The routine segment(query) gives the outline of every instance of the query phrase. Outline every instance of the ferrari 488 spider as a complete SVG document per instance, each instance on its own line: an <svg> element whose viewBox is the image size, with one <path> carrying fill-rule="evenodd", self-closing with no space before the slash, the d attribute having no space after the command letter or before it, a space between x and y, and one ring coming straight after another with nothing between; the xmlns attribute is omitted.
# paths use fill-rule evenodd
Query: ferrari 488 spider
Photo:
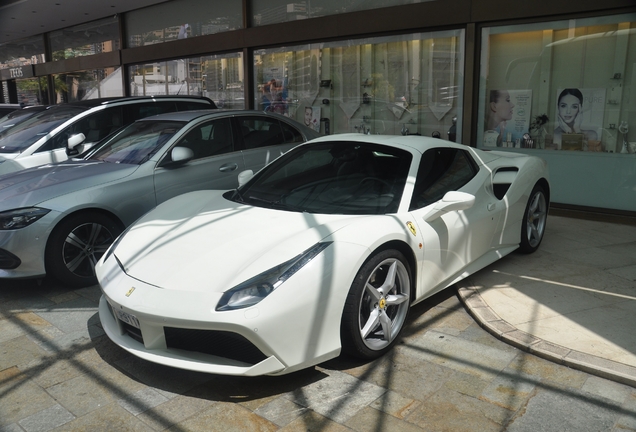
<svg viewBox="0 0 636 432"><path fill-rule="evenodd" d="M95 270L103 291L99 312L105 332L115 343L143 359L180 368L222 374L249 375L279 375L305 368L345 353L369 360L386 353L397 342L411 306L516 250L529 254L538 248L545 231L550 194L547 166L540 158L506 152L484 151L437 139L414 136L377 136L353 134L324 136L293 148L254 175L242 173L237 190L191 192L166 201L134 223L100 259Z"/></svg>

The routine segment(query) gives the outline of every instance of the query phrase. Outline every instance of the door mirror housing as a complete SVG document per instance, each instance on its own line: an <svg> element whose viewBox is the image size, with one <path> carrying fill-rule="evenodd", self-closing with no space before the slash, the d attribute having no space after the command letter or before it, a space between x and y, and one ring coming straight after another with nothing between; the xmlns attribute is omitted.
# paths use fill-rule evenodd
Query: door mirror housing
<svg viewBox="0 0 636 432"><path fill-rule="evenodd" d="M79 133L73 135L69 137L67 141L66 152L68 156L73 156L79 154L85 150L81 145L86 139L84 133Z"/></svg>
<svg viewBox="0 0 636 432"><path fill-rule="evenodd" d="M184 164L193 159L194 157L194 153L191 148L177 146L172 149L171 154L171 164Z"/></svg>
<svg viewBox="0 0 636 432"><path fill-rule="evenodd" d="M474 204L475 200L475 196L467 193L455 191L451 191L446 193L442 199L436 203L433 207L424 217L425 222L430 222L438 218L442 215L449 212L470 209Z"/></svg>
<svg viewBox="0 0 636 432"><path fill-rule="evenodd" d="M240 172L238 175L238 183L239 187L243 185L249 181L253 176L254 174L252 170L247 170Z"/></svg>

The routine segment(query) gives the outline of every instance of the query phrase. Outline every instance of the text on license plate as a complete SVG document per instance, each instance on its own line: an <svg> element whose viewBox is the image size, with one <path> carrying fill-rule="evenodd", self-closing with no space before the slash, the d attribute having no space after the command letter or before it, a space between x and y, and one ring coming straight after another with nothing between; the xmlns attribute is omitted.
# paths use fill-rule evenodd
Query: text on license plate
<svg viewBox="0 0 636 432"><path fill-rule="evenodd" d="M139 328L140 328L140 325L138 319L134 316L114 307L113 306L113 310L118 319L134 327Z"/></svg>

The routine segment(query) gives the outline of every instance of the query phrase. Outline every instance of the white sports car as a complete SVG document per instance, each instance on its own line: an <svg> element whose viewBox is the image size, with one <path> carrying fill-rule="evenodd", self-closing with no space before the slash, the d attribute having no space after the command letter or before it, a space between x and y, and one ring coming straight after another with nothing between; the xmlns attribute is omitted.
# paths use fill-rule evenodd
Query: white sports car
<svg viewBox="0 0 636 432"><path fill-rule="evenodd" d="M539 248L545 229L550 195L546 162L536 157L505 152L484 151L436 139L416 136L379 136L352 134L322 137L296 147L254 175L239 176L240 188L230 191L200 191L181 195L158 206L131 226L98 262L96 272L103 291L98 312L107 335L118 345L143 359L180 368L220 374L249 375L281 375L305 368L345 353L369 360L387 352L398 339L410 307L515 250L530 253Z"/></svg>

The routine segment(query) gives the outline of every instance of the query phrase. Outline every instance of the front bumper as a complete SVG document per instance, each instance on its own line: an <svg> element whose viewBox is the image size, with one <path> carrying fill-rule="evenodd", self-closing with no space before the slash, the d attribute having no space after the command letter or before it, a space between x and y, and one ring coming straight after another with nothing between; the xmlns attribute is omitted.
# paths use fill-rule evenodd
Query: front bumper
<svg viewBox="0 0 636 432"><path fill-rule="evenodd" d="M0 268L0 278L23 278L44 276L46 272L45 267L45 254L46 244L51 231L60 216L58 212L51 211L46 215L32 224L24 228L15 230L0 230L0 249L4 251L7 256L11 255L19 260L19 265L15 268L11 265L6 265L5 268Z"/></svg>
<svg viewBox="0 0 636 432"><path fill-rule="evenodd" d="M218 312L215 308L223 293L200 290L169 290L146 284L126 275L113 257L98 263L96 273L104 294L100 300L99 313L103 328L113 342L136 356L157 363L179 368L209 373L252 376L259 375L281 375L311 366L338 356L340 352L340 324L344 302L354 275L355 266L347 265L346 260L336 263L334 249L329 247L257 305L244 309ZM348 280L341 284L333 283L342 279ZM188 277L184 277L184 288Z"/></svg>

